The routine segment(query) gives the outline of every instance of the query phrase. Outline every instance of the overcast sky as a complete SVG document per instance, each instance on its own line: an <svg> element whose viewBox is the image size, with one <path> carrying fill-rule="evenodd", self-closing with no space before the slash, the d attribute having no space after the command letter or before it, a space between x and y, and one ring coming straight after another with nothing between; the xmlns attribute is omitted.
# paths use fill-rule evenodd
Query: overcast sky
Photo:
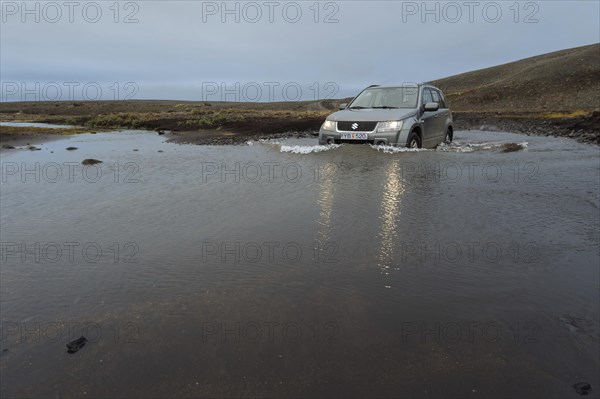
<svg viewBox="0 0 600 399"><path fill-rule="evenodd" d="M267 101L350 96L369 84L427 81L561 49L596 43L600 40L599 1L547 1L527 2L505 1L410 2L394 1L259 1L253 2L155 1L41 2L1 1L0 58L3 101L111 98Z"/></svg>

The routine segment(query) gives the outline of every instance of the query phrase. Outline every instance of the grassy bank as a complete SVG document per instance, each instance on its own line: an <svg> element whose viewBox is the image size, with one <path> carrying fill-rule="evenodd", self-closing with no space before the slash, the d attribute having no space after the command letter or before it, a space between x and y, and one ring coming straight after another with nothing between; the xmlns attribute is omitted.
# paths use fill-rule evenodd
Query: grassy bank
<svg viewBox="0 0 600 399"><path fill-rule="evenodd" d="M337 109L339 103L346 100L293 103L251 104L227 103L197 103L169 101L91 102L74 106L72 102L52 103L3 103L0 109L0 121L23 121L53 123L78 126L71 129L52 129L0 127L0 138L4 141L29 133L53 135L60 134L72 134L114 129L143 129L172 132L177 141L196 143L232 143L243 142L251 138L279 137L295 133L316 133L326 116ZM600 112L589 110L534 111L497 111L493 112L453 110L457 130L479 129L518 132L529 134L571 137L583 142L600 144Z"/></svg>

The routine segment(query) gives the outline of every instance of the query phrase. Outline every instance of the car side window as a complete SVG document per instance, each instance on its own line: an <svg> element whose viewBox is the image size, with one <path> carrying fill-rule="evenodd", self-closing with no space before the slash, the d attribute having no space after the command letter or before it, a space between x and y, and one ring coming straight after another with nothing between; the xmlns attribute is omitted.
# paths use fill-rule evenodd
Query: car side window
<svg viewBox="0 0 600 399"><path fill-rule="evenodd" d="M442 95L439 90L434 90L432 91L433 95L433 100L434 102L438 102L439 106L439 108L446 108L445 105L445 103Z"/></svg>
<svg viewBox="0 0 600 399"><path fill-rule="evenodd" d="M423 91L423 99L422 104L426 104L430 102L433 102L431 91L429 88L424 88Z"/></svg>

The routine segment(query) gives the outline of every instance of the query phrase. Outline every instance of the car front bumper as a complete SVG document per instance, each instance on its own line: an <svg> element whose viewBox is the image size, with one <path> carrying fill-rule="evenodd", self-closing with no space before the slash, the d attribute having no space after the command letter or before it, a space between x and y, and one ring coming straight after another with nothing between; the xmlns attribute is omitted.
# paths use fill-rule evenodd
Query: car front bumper
<svg viewBox="0 0 600 399"><path fill-rule="evenodd" d="M366 132L368 136L367 140L342 140L341 137L342 133L353 133L351 132L346 132L326 130L321 128L319 132L319 145L347 143L362 143L379 144L395 146L405 146L408 138L408 130L403 129L399 131L379 132Z"/></svg>

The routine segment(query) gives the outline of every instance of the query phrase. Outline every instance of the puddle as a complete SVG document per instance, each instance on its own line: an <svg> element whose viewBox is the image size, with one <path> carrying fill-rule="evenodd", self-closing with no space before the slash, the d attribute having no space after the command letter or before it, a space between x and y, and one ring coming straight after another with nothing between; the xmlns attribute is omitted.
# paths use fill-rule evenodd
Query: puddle
<svg viewBox="0 0 600 399"><path fill-rule="evenodd" d="M0 122L0 126L15 127L24 127L41 128L60 129L64 129L73 128L76 126L68 125L51 124L45 123L23 122Z"/></svg>

